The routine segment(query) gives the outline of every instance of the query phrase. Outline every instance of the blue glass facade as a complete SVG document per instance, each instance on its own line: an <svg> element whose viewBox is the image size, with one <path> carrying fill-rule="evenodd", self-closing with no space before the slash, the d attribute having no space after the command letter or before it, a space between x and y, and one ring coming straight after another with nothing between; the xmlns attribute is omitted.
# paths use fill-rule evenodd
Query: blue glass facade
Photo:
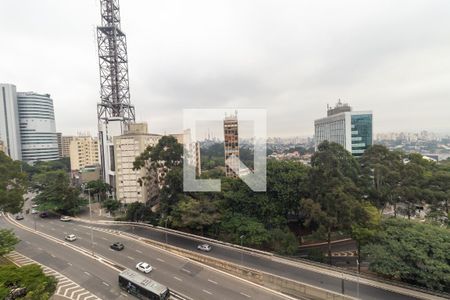
<svg viewBox="0 0 450 300"><path fill-rule="evenodd" d="M357 157L362 155L367 148L372 144L372 114L356 114L351 116L351 136L352 154Z"/></svg>

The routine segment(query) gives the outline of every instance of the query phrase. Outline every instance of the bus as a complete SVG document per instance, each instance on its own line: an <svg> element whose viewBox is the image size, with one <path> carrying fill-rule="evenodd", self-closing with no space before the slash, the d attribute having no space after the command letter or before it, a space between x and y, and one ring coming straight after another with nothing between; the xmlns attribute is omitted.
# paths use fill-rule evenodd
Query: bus
<svg viewBox="0 0 450 300"><path fill-rule="evenodd" d="M119 273L119 284L120 288L124 290L128 293L140 299L149 300L165 300L169 299L170 293L169 289L165 286L145 276L130 269L126 269Z"/></svg>

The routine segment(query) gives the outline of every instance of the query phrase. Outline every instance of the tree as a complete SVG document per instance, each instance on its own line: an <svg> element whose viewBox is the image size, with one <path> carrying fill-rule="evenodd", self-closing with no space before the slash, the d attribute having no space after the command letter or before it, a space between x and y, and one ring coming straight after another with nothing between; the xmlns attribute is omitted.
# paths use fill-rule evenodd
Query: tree
<svg viewBox="0 0 450 300"><path fill-rule="evenodd" d="M15 235L12 230L2 229L0 229L0 255L2 256L14 250L15 245L19 242L19 240Z"/></svg>
<svg viewBox="0 0 450 300"><path fill-rule="evenodd" d="M291 255L295 254L298 250L298 240L294 234L287 228L283 229L279 228L275 228L269 232L270 236L270 245L273 250L278 253L284 255Z"/></svg>
<svg viewBox="0 0 450 300"><path fill-rule="evenodd" d="M0 266L0 282L2 283L0 286L0 299L7 299L8 295L11 295L11 291L15 289L23 289L24 295L20 297L20 299L41 300L48 300L55 293L57 282L53 276L46 276L38 265L34 264L28 265L19 268L15 266L11 265Z"/></svg>
<svg viewBox="0 0 450 300"><path fill-rule="evenodd" d="M21 162L12 160L2 151L0 151L0 209L6 212L13 213L17 213L21 211L24 202L23 195L26 191L27 183L26 174L22 172L20 168Z"/></svg>
<svg viewBox="0 0 450 300"><path fill-rule="evenodd" d="M102 207L106 209L107 212L113 214L119 209L121 205L120 201L119 201L115 199L109 199L102 202Z"/></svg>
<svg viewBox="0 0 450 300"><path fill-rule="evenodd" d="M299 216L300 210L299 199L308 197L308 168L299 162L289 161L285 161L269 160L267 167L267 194L269 203L271 203L273 207L272 214L283 218L284 224L278 224L283 227L287 223L289 215L294 216Z"/></svg>
<svg viewBox="0 0 450 300"><path fill-rule="evenodd" d="M338 229L350 230L356 216L355 212L359 210L361 196L355 182L359 181L359 166L354 157L339 144L325 141L318 146L318 150L313 156L311 160L311 170L309 174L311 199L321 206L306 206L316 210L315 214L313 218L320 224L317 231L326 232L329 262L331 265L331 231ZM308 214L313 215L311 210Z"/></svg>
<svg viewBox="0 0 450 300"><path fill-rule="evenodd" d="M366 150L361 158L361 166L362 176L360 185L366 194L368 199L381 211L387 203L394 204L395 209L394 210L396 214L396 208L397 198L393 197L395 188L398 186L400 179L400 170L403 164L403 153L396 151L391 151L382 145L373 145Z"/></svg>
<svg viewBox="0 0 450 300"><path fill-rule="evenodd" d="M361 207L355 213L359 216L354 219L358 220L352 226L351 234L352 238L356 241L357 245L358 265L358 273L360 272L361 254L361 247L367 244L370 240L376 233L379 228L381 217L376 207L368 202L363 202Z"/></svg>
<svg viewBox="0 0 450 300"><path fill-rule="evenodd" d="M153 213L150 208L145 205L144 203L138 202L137 201L128 205L127 208L125 218L127 221L140 222L147 222L154 221L155 217Z"/></svg>
<svg viewBox="0 0 450 300"><path fill-rule="evenodd" d="M268 241L270 237L268 232L265 228L264 225L257 220L253 218L249 218L241 214L236 214L234 215L226 215L221 223L220 222L221 237L228 241L239 245L242 240L243 244L243 245L252 246L260 246ZM241 241L241 236L243 236Z"/></svg>
<svg viewBox="0 0 450 300"><path fill-rule="evenodd" d="M42 210L48 210L60 213L73 215L79 211L80 207L86 204L86 200L80 197L80 191L74 187L70 186L70 180L68 174L60 169L56 171L49 171L44 173L36 174L33 178L34 190L38 192L35 198L35 201Z"/></svg>
<svg viewBox="0 0 450 300"><path fill-rule="evenodd" d="M446 292L450 292L450 250L450 233L447 229L436 226L403 219L392 218L383 221L380 228L372 238L369 243L362 248L363 253L367 256L370 262L369 269L374 272L382 276L392 279L400 280L410 284L419 285L428 288Z"/></svg>
<svg viewBox="0 0 450 300"><path fill-rule="evenodd" d="M112 192L111 191L111 186L107 183L100 179L96 180L95 180L87 182L86 186L85 187L85 193L89 189L91 195L96 195L99 197L100 201L103 201L107 199L107 195Z"/></svg>
<svg viewBox="0 0 450 300"><path fill-rule="evenodd" d="M190 197L186 197L179 202L173 210L171 214L171 221L173 226L181 228L186 227L198 231L203 235L205 227L207 227L219 222L220 220L220 215L216 203L210 200L206 199L195 199Z"/></svg>
<svg viewBox="0 0 450 300"><path fill-rule="evenodd" d="M138 170L146 167L148 175L138 180L142 184L147 184L157 189L158 199L161 203L161 210L168 214L171 207L171 204L177 200L177 193L182 191L182 164L183 146L172 136L162 136L155 146L148 146L145 151L138 156L133 163L133 169Z"/></svg>

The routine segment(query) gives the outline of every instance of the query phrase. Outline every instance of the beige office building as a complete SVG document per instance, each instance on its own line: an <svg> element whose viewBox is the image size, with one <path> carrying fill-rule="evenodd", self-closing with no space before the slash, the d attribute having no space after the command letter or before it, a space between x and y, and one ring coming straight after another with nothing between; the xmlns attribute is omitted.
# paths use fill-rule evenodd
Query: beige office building
<svg viewBox="0 0 450 300"><path fill-rule="evenodd" d="M90 166L99 164L99 158L98 139L90 136L77 136L72 139L70 143L70 156L71 170L74 171L83 169L86 166Z"/></svg>
<svg viewBox="0 0 450 300"><path fill-rule="evenodd" d="M122 135L113 138L114 143L116 186L116 198L126 205L135 202L140 202L145 203L157 192L158 186L150 184L144 180L139 179L148 176L148 171L145 167L138 170L133 170L133 163L136 157L140 155L147 147L156 145L161 137L161 135L153 134L149 134L147 123L137 123L129 125L129 129Z"/></svg>
<svg viewBox="0 0 450 300"><path fill-rule="evenodd" d="M62 136L61 139L61 151L62 157L70 157L70 145L71 141L75 139L77 137L73 136Z"/></svg>

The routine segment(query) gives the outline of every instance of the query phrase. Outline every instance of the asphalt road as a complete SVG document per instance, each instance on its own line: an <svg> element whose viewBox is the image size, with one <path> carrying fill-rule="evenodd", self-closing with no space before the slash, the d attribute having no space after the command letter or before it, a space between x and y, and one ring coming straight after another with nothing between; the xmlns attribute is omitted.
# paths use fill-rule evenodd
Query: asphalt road
<svg viewBox="0 0 450 300"><path fill-rule="evenodd" d="M150 263L154 270L148 276L165 285L181 293L194 299L282 299L286 298L232 276L219 272L145 244L141 242L98 231L94 231L94 252L123 266L134 269L138 262L143 261ZM2 217L1 223L2 227L14 228L22 241L17 247L17 251L35 260L51 267L70 278L83 287L104 299L120 299L124 297L117 285L117 276L118 272L74 250L47 240L42 237L6 223ZM79 238L72 244L87 249L91 249L90 229L83 224L72 222L62 222L57 219L43 219L29 215L25 215L25 219L18 222L33 229L35 219L37 230L62 240L66 234L73 233ZM124 242L125 250L119 252L110 249L110 244L117 241Z"/></svg>
<svg viewBox="0 0 450 300"><path fill-rule="evenodd" d="M302 282L339 293L342 291L342 279L336 277L305 269L275 261L265 257L252 255L233 248L219 245L214 245L212 251L204 254L226 261L244 265L248 267ZM360 283L359 286L359 297L363 299L372 300L377 300L381 299L388 300L397 300L416 299L416 298ZM147 238L161 242L166 242L166 233L152 228L126 225L95 225L99 227L111 228L135 234ZM193 238L167 233L167 242L171 245L179 247L184 249L196 251L196 247L200 242ZM357 283L352 281L344 280L344 293L353 297L357 297Z"/></svg>

